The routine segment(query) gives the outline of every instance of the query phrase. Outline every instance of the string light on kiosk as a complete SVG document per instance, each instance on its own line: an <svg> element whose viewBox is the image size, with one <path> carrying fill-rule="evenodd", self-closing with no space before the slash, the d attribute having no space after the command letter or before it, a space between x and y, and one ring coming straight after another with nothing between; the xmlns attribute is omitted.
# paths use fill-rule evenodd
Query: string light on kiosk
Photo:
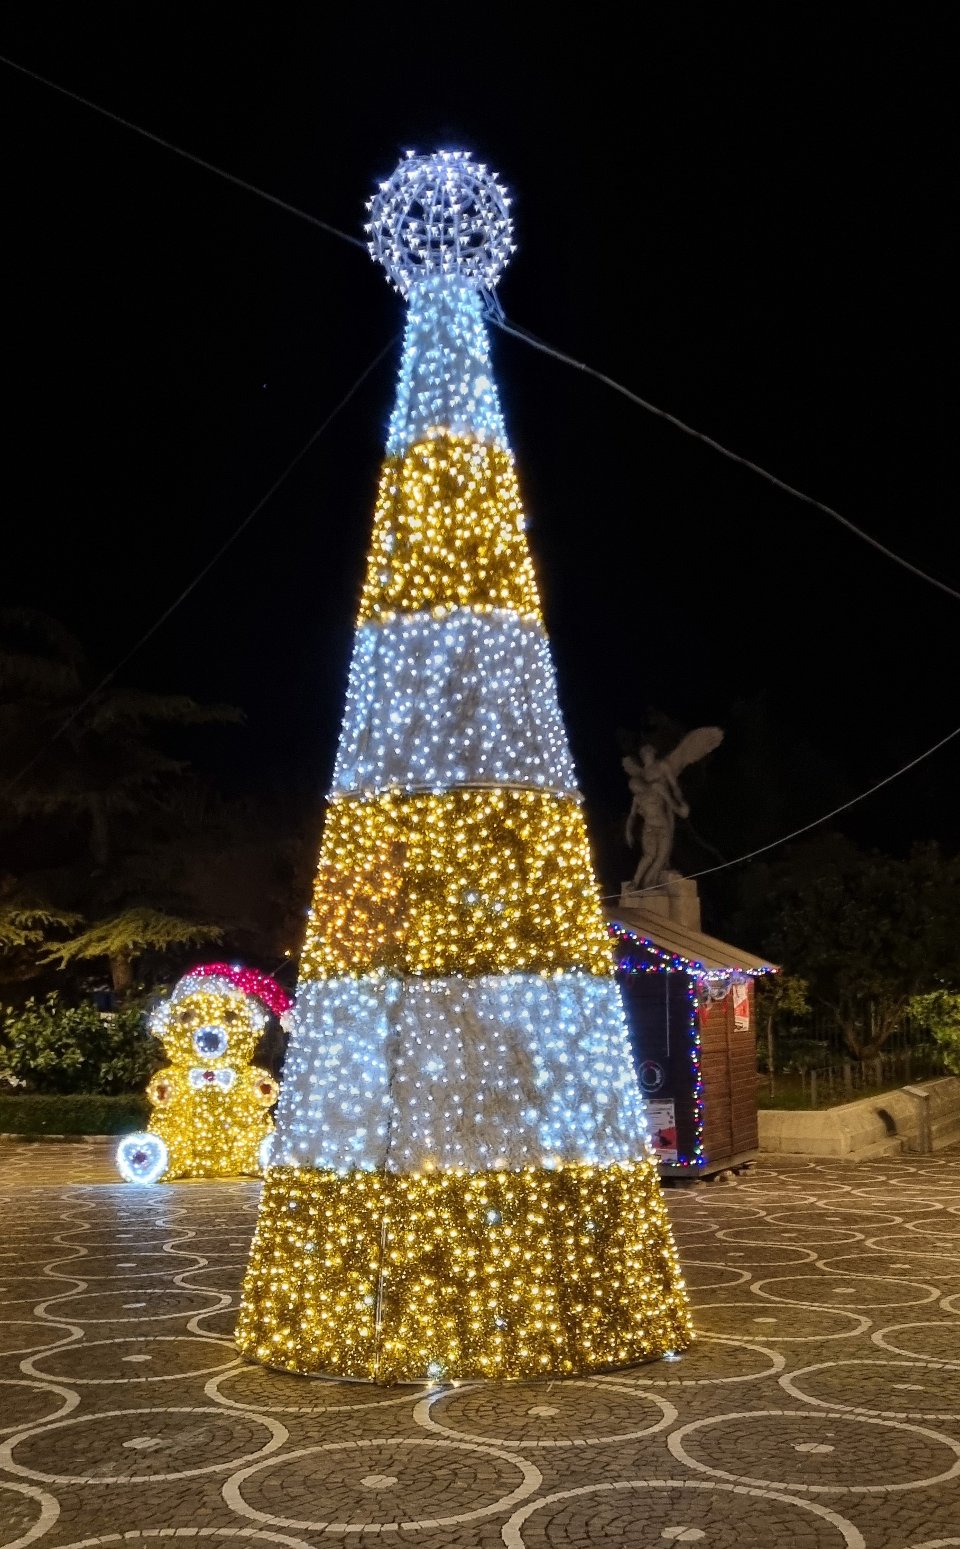
<svg viewBox="0 0 960 1549"><path fill-rule="evenodd" d="M692 1069L692 1102L694 1137L691 1157L680 1155L671 1160L671 1167L696 1169L704 1167L708 1160L704 1143L705 1120L701 1022L711 1000L725 993L732 983L760 977L775 971L771 964L750 968L736 967L709 970L702 962L666 950L650 938L632 930L618 922L608 924L608 931L615 945L618 977L627 978L653 973L681 974L686 978L690 1058Z"/></svg>

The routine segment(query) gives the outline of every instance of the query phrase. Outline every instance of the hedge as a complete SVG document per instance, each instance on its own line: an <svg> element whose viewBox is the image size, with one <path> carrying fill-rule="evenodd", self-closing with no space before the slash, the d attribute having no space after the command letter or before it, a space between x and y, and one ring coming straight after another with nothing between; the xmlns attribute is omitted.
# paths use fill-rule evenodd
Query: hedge
<svg viewBox="0 0 960 1549"><path fill-rule="evenodd" d="M40 1000L33 997L21 1008L5 1008L0 1014L0 1067L16 1079L27 1083L29 1092L56 1094L122 1095L143 1090L155 1070L164 1062L160 1042L147 1034L145 1012L134 1005L114 1013L101 1013L92 1001L70 1006L53 990Z"/></svg>
<svg viewBox="0 0 960 1549"><path fill-rule="evenodd" d="M77 1135L96 1134L113 1135L144 1128L148 1120L149 1105L146 1099L136 1094L109 1096L90 1094L31 1094L0 1096L0 1134L60 1134Z"/></svg>

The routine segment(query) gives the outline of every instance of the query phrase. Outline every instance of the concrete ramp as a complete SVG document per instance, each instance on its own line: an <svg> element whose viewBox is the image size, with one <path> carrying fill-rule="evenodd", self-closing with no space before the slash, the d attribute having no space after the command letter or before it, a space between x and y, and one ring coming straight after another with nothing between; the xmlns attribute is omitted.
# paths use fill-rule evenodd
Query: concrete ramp
<svg viewBox="0 0 960 1549"><path fill-rule="evenodd" d="M904 1153L929 1155L960 1143L960 1077L950 1076L901 1088L880 1095L822 1110L759 1110L759 1144L761 1153L787 1154L858 1161Z"/></svg>

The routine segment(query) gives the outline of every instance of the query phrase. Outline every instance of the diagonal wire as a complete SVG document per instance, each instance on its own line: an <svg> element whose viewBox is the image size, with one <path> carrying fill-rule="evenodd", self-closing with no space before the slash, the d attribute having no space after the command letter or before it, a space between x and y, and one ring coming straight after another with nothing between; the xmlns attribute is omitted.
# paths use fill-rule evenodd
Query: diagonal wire
<svg viewBox="0 0 960 1549"><path fill-rule="evenodd" d="M832 518L846 529L910 573L960 602L960 591L908 561L830 506L778 477L750 459L729 449L717 440L643 398L608 375L552 346L525 329L520 328L490 313L490 320L504 332L526 343L539 351L596 379L649 413L665 421L684 434L704 444L726 459L749 470L775 487Z"/></svg>
<svg viewBox="0 0 960 1549"><path fill-rule="evenodd" d="M846 802L808 823L779 838L731 860L690 874L690 880L702 878L745 863L806 833L844 812L894 781L918 765L960 735L959 726L904 765ZM660 891L660 886L638 889L638 896ZM603 901L619 900L623 894L605 896Z"/></svg>
<svg viewBox="0 0 960 1549"><path fill-rule="evenodd" d="M4 799L82 714L102 691L154 635L208 574L275 495L314 445L375 369L393 348L400 336L396 333L387 344L364 369L349 389L288 463L264 494L190 581L130 648L99 681L65 719L47 741L14 775L0 793Z"/></svg>
<svg viewBox="0 0 960 1549"><path fill-rule="evenodd" d="M960 592L911 563L851 521L834 508L797 488L629 389L615 379L538 338L534 333L507 322L497 307L488 307L489 319L503 331L547 355L598 380L639 407L802 502L816 508L903 569L959 601ZM365 243L303 210L230 173L3 55L0 63L241 188L366 252ZM268 500L330 420L318 430L263 499L199 575L54 735L55 741L90 702L184 599ZM737 859L694 874L699 878L752 859L822 824L896 779L960 734L960 727L906 765L855 798L801 828ZM36 761L39 754L15 776L6 789L11 789ZM367 369L366 376L390 348L390 344ZM347 396L351 396L363 380L362 376Z"/></svg>
<svg viewBox="0 0 960 1549"><path fill-rule="evenodd" d="M488 319L505 332L545 354L594 378L646 411L670 424L676 429L707 446L726 459L747 469L773 486L830 517L882 555L919 579L960 601L960 591L926 572L891 549L835 509L776 476L755 462L729 449L721 443L635 393L608 375L548 344L529 331L507 322L498 305L488 303ZM369 251L363 241L153 133L1 54L0 63L239 187L363 251Z"/></svg>
<svg viewBox="0 0 960 1549"><path fill-rule="evenodd" d="M211 163L191 152L100 105L1 54L0 63L28 78L46 87L240 188L255 195L326 232L364 251L368 251L366 243L348 233L289 203L261 188Z"/></svg>

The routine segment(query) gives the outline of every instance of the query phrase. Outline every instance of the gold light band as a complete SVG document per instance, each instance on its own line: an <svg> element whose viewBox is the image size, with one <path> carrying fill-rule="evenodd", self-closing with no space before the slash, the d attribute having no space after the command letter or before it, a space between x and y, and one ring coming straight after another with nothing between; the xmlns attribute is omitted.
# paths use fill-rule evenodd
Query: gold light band
<svg viewBox="0 0 960 1549"><path fill-rule="evenodd" d="M388 457L383 466L358 623L402 613L461 607L510 609L529 619L541 619L535 578L524 531L524 520L513 459L507 450L463 436L443 435L413 446L402 456Z"/></svg>
<svg viewBox="0 0 960 1549"><path fill-rule="evenodd" d="M582 809L574 798L535 791L454 789L439 795L387 793L373 800L343 799L329 806L301 966L301 979L367 974L381 969L418 976L580 970L607 977L611 971L610 947L594 882Z"/></svg>
<svg viewBox="0 0 960 1549"><path fill-rule="evenodd" d="M692 1336L676 1254L654 1162L647 1160L609 1166L578 1165L516 1172L348 1173L279 1167L267 1173L236 1338L247 1357L293 1371L372 1379L380 1382L573 1375L628 1365L686 1347Z"/></svg>

